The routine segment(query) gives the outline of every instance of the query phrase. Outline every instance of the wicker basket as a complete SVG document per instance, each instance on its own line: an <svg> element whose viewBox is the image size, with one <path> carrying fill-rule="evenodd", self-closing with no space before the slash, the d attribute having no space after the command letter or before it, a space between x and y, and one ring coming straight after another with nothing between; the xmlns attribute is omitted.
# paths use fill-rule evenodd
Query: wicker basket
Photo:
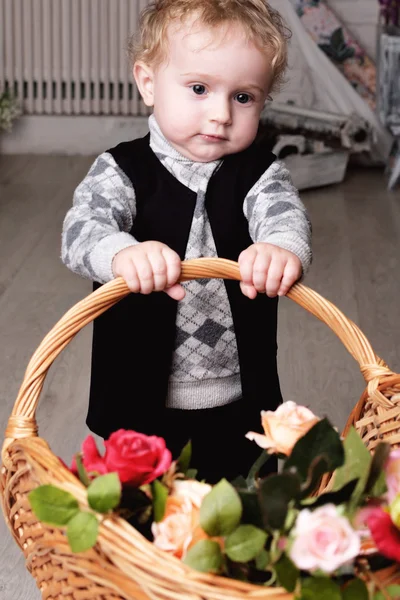
<svg viewBox="0 0 400 600"><path fill-rule="evenodd" d="M0 480L2 508L10 531L25 555L27 567L35 579L44 600L228 600L236 598L275 600L288 600L294 597L282 588L266 588L230 579L197 572L155 547L124 520L114 516L102 518L97 543L91 550L76 555L71 552L62 529L43 524L37 520L30 508L27 495L32 489L41 484L50 483L72 492L85 507L87 491L51 451L47 443L38 436L35 412L46 374L55 359L78 331L129 293L125 282L120 278L103 286L70 309L44 339L30 361L7 427L2 453L3 462ZM350 415L346 428L354 424L371 452L380 440L384 440L394 446L400 445L400 375L393 374L382 360L375 355L368 341L355 324L345 317L335 306L302 284L297 284L288 292L289 297L328 325L338 336L359 364L368 386L361 399ZM223 259L197 259L183 262L181 280L212 278L240 279L238 263ZM384 584L399 582L399 569L395 566L379 573L377 579Z"/></svg>

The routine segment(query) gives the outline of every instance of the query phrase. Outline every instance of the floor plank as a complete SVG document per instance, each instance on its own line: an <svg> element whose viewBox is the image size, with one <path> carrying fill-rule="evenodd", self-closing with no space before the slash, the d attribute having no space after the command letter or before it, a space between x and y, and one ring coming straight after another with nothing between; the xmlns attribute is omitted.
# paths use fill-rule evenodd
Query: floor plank
<svg viewBox="0 0 400 600"><path fill-rule="evenodd" d="M71 203L73 190L89 168L92 157L27 156L0 156L0 382L0 426L4 430L30 357L49 330L68 309L90 292L91 284L69 272L60 261L60 232L63 218ZM400 370L399 268L400 254L400 191L387 192L385 176L379 169L349 170L344 183L301 193L313 223L314 262L304 282L334 303L365 332L376 351L396 372ZM279 307L279 369L284 400L292 399L309 406L320 415L327 415L340 429L364 388L364 382L356 363L335 335L326 326L285 297ZM71 343L56 360L50 370L41 396L37 416L41 434L49 443L54 453L69 462L87 432L84 422L88 395L91 328L90 324ZM5 521L0 518L0 600L35 600L41 598L34 581L26 570L22 555L6 529Z"/></svg>
<svg viewBox="0 0 400 600"><path fill-rule="evenodd" d="M327 326L286 298L280 302L279 347L279 371L284 399L308 405L315 413L330 417L340 428L343 424L362 388L363 381L352 358L339 340ZM302 195L313 224L313 237L314 259L309 273L303 282L339 307L346 316L356 322L358 321L355 286L352 277L352 268L350 258L350 243L344 223L346 219L346 209L343 188L339 185L308 192ZM357 390L356 396L349 390Z"/></svg>

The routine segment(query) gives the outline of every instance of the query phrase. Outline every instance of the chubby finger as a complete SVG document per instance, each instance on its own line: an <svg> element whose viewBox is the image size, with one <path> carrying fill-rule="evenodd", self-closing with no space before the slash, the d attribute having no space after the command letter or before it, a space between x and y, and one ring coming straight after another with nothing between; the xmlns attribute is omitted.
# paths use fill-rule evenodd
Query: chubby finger
<svg viewBox="0 0 400 600"><path fill-rule="evenodd" d="M240 287L243 294L247 297L252 300L256 298L257 295L257 291L254 286L243 283L245 282L240 282Z"/></svg>
<svg viewBox="0 0 400 600"><path fill-rule="evenodd" d="M134 263L131 260L125 267L123 272L121 274L131 292L136 293L140 293L140 283Z"/></svg>
<svg viewBox="0 0 400 600"><path fill-rule="evenodd" d="M253 273L253 284L256 290L259 292L265 293L266 289L266 284L270 266L271 262L271 256L268 254L258 254L254 262Z"/></svg>
<svg viewBox="0 0 400 600"><path fill-rule="evenodd" d="M170 288L172 286L178 281L181 273L182 264L179 255L175 251L170 248L166 246L162 250L162 254L164 258L166 265L166 287Z"/></svg>
<svg viewBox="0 0 400 600"><path fill-rule="evenodd" d="M167 264L163 254L159 251L155 251L157 252L152 252L147 255L151 267L154 287L153 286L154 291L160 291L164 290L167 286Z"/></svg>
<svg viewBox="0 0 400 600"><path fill-rule="evenodd" d="M175 284L170 287L165 289L165 293L166 293L173 299L178 301L182 300L185 296L186 294L185 290L182 285L178 284Z"/></svg>
<svg viewBox="0 0 400 600"><path fill-rule="evenodd" d="M147 295L151 293L154 289L154 282L153 271L152 266L149 259L147 255L142 255L139 261L136 261L136 269L140 284L140 293Z"/></svg>
<svg viewBox="0 0 400 600"><path fill-rule="evenodd" d="M238 261L240 272L241 279L243 283L248 285L253 286L253 274L254 262L257 255L255 248L250 247L245 250L239 255Z"/></svg>
<svg viewBox="0 0 400 600"><path fill-rule="evenodd" d="M280 288L284 270L284 266L280 260L275 258L271 260L268 272L266 281L265 290L267 296L272 298L277 296L279 288Z"/></svg>
<svg viewBox="0 0 400 600"><path fill-rule="evenodd" d="M278 291L278 295L282 296L286 295L289 290L292 286L299 278L301 275L301 265L295 261L288 261L284 271L280 286Z"/></svg>

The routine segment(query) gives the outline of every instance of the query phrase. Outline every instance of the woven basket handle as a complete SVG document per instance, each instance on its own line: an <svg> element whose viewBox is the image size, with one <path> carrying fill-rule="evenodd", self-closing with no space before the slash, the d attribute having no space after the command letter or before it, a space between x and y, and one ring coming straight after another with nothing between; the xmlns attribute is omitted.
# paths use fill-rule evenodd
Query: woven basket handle
<svg viewBox="0 0 400 600"><path fill-rule="evenodd" d="M3 448L3 453L13 439L37 436L38 431L35 415L39 397L47 372L55 359L79 331L86 325L130 293L125 281L120 277L102 286L75 305L61 318L43 340L29 362L22 384L6 429L6 438ZM290 289L287 296L329 326L337 335L350 353L359 364L364 378L375 390L382 379L393 374L384 363L374 352L368 340L355 324L330 302L303 284L297 283ZM200 258L182 262L180 281L204 278L218 278L240 280L240 270L237 262L219 258ZM383 406L389 403L379 391L374 392L379 395Z"/></svg>

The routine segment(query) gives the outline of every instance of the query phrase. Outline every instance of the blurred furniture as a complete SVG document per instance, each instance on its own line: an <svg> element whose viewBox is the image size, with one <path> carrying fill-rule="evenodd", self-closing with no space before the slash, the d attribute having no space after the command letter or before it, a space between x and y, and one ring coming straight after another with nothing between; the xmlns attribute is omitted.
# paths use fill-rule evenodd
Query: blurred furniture
<svg viewBox="0 0 400 600"><path fill-rule="evenodd" d="M395 139L393 150L387 164L388 182L389 189L393 189L400 180L400 64L400 26L393 24L380 24L378 31L378 54L377 109L380 120L392 133Z"/></svg>
<svg viewBox="0 0 400 600"><path fill-rule="evenodd" d="M260 135L268 138L271 142L271 149L277 156L285 162L290 171L294 184L299 190L313 188L341 182L344 178L349 160L351 155L360 156L369 155L374 141L374 131L369 122L365 119L352 112L349 116L318 110L314 110L277 102L273 102L265 106L261 116Z"/></svg>

